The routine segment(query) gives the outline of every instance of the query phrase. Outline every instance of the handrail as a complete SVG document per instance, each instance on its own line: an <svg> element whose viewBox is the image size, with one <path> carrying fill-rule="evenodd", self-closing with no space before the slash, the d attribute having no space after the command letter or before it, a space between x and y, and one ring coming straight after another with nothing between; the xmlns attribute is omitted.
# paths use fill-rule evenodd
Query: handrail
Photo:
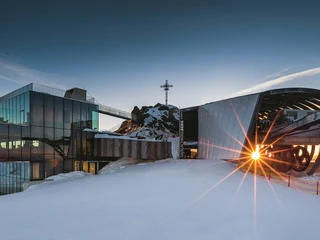
<svg viewBox="0 0 320 240"><path fill-rule="evenodd" d="M131 113L125 111L110 107L105 105L100 104L99 103L98 108L99 106L98 111L102 113L105 113L113 115L120 117L122 117L126 119L131 119Z"/></svg>

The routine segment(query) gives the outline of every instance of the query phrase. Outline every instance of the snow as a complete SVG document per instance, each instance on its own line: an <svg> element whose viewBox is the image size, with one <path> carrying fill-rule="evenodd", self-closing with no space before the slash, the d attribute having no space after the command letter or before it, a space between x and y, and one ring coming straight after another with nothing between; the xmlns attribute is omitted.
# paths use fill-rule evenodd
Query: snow
<svg viewBox="0 0 320 240"><path fill-rule="evenodd" d="M93 174L82 172L84 171L75 171L67 173L62 173L57 175L51 176L46 178L46 180L60 181L64 181L79 178L84 177Z"/></svg>
<svg viewBox="0 0 320 240"><path fill-rule="evenodd" d="M127 136L114 136L107 134L97 134L96 133L95 138L105 138L120 139L129 139L131 140L134 139Z"/></svg>
<svg viewBox="0 0 320 240"><path fill-rule="evenodd" d="M299 178L300 180L304 180L309 182L314 183L318 181L320 182L320 177L318 176L313 175L311 176L307 176Z"/></svg>
<svg viewBox="0 0 320 240"><path fill-rule="evenodd" d="M112 173L120 169L126 168L125 167L125 165L133 164L137 162L137 160L135 160L128 158L122 158L118 160L110 163L104 167L100 170L99 170L98 174L105 174Z"/></svg>
<svg viewBox="0 0 320 240"><path fill-rule="evenodd" d="M128 239L132 240L149 239L155 240L172 239L230 240L235 239L239 240L302 239L319 239L319 225L318 221L320 211L319 196L308 194L271 182L276 194L272 190L266 180L262 178L257 179L256 215L254 209L254 177L249 174L236 195L239 184L244 176L244 172L237 172L217 186L218 182L235 169L235 165L224 162L209 160L171 160L163 163L148 164L143 166L139 165L126 165L126 167L111 174L91 175L65 181L52 181L47 184L41 184L37 187L25 192L0 197L0 214L1 240L32 240L36 239L57 240L85 240L89 239L102 240L108 239L119 240Z"/></svg>
<svg viewBox="0 0 320 240"><path fill-rule="evenodd" d="M96 133L95 138L103 138L107 139L105 138L118 139L125 139L130 140L145 141L158 142L162 142L161 140L149 139L139 139L134 137L124 136L114 136L107 134L97 134Z"/></svg>
<svg viewBox="0 0 320 240"><path fill-rule="evenodd" d="M146 112L152 116L149 116L149 117L145 119L145 124L151 122L153 119L154 118L158 119L156 120L161 120L162 116L165 115L164 112L167 112L166 116L167 114L168 116L168 110L162 110L160 111L157 106L156 108L151 108Z"/></svg>

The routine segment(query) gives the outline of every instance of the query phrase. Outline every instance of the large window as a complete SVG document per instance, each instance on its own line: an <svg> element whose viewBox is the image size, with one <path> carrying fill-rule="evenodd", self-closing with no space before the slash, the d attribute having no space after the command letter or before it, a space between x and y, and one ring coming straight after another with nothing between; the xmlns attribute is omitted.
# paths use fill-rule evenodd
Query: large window
<svg viewBox="0 0 320 240"><path fill-rule="evenodd" d="M31 125L41 126L45 125L43 124L44 116L43 118L44 113L43 108L43 103L44 101L43 94L34 92L31 92L31 97L30 101L31 105Z"/></svg>
<svg viewBox="0 0 320 240"><path fill-rule="evenodd" d="M54 150L56 145L56 142L54 140L54 128L44 128L45 132L44 130L44 151L45 155L52 155L54 154Z"/></svg>
<svg viewBox="0 0 320 240"><path fill-rule="evenodd" d="M32 140L31 153L31 160L43 161L44 149L43 134L43 127L33 126L31 126L31 136Z"/></svg>
<svg viewBox="0 0 320 240"><path fill-rule="evenodd" d="M80 123L81 111L81 107L80 102L73 101L73 123L75 124L76 128L80 128Z"/></svg>
<svg viewBox="0 0 320 240"><path fill-rule="evenodd" d="M45 95L44 100L45 100L44 103L44 126L47 127L54 127L54 107L53 96L47 95Z"/></svg>
<svg viewBox="0 0 320 240"><path fill-rule="evenodd" d="M58 97L55 97L54 100L54 110L55 126L57 128L62 128L64 127L63 112L63 99Z"/></svg>
<svg viewBox="0 0 320 240"><path fill-rule="evenodd" d="M30 92L28 92L22 95L24 95L24 107L23 111L24 113L24 117L23 121L25 124L29 124L30 122Z"/></svg>
<svg viewBox="0 0 320 240"><path fill-rule="evenodd" d="M7 161L8 157L8 125L6 124L0 124L0 161Z"/></svg>
<svg viewBox="0 0 320 240"><path fill-rule="evenodd" d="M21 159L21 144L22 146L21 137L21 127L17 125L9 125L9 140L8 144L9 152L9 161L20 161Z"/></svg>
<svg viewBox="0 0 320 240"><path fill-rule="evenodd" d="M22 148L22 152L21 157L23 161L30 161L30 151L33 141L31 139L30 131L30 127L28 126L23 126L21 130L21 134Z"/></svg>
<svg viewBox="0 0 320 240"><path fill-rule="evenodd" d="M72 117L72 101L67 99L64 99L64 110L63 114L64 120L64 128L67 129L71 129Z"/></svg>
<svg viewBox="0 0 320 240"><path fill-rule="evenodd" d="M98 106L92 105L90 105L91 116L92 124L91 128L94 129L98 129L99 123L98 119L99 117L98 110Z"/></svg>

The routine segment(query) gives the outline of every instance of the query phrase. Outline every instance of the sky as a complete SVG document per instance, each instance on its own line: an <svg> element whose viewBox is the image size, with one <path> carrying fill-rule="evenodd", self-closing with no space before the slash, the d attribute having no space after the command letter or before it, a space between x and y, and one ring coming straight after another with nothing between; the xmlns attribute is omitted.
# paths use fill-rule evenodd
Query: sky
<svg viewBox="0 0 320 240"><path fill-rule="evenodd" d="M109 1L70 1L28 1L2 0L0 10L0 96L32 82L63 89L77 87L86 89L100 103L130 112L134 106L146 106L164 103L164 90L159 87L167 80L174 86L169 91L169 103L181 107L195 106L237 95L243 95L283 87L302 87L319 88L320 62L320 18L318 1L206 1L202 0L140 1ZM100 129L108 129L114 127L123 120L115 118L100 116Z"/></svg>

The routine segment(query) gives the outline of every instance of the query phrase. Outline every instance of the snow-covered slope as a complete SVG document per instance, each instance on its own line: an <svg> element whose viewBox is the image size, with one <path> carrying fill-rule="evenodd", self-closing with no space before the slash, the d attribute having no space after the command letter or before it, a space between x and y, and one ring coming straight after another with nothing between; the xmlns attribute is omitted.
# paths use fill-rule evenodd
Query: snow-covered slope
<svg viewBox="0 0 320 240"><path fill-rule="evenodd" d="M128 165L123 169L119 169L111 174L95 175L87 175L81 178L64 181L54 181L38 185L26 192L0 197L0 231L1 240L32 240L36 239L57 240L103 240L107 239L118 240L139 240L143 239L162 240L180 239L189 240L199 239L204 240L235 240L319 239L319 225L318 221L320 212L319 196L306 194L272 182L276 196L265 179L257 179L256 213L254 197L254 180L252 175L247 176L240 190L236 196L237 189L245 173L238 172L214 188L219 181L234 170L235 166L226 162L202 160L170 160L172 161L143 165Z"/></svg>
<svg viewBox="0 0 320 240"><path fill-rule="evenodd" d="M134 121L131 120L123 122L120 127L116 132L135 137L148 139L165 140L169 138L178 136L179 116L179 110L177 107L170 105L163 105L158 103L154 106L144 106L140 109L136 106L132 112Z"/></svg>

